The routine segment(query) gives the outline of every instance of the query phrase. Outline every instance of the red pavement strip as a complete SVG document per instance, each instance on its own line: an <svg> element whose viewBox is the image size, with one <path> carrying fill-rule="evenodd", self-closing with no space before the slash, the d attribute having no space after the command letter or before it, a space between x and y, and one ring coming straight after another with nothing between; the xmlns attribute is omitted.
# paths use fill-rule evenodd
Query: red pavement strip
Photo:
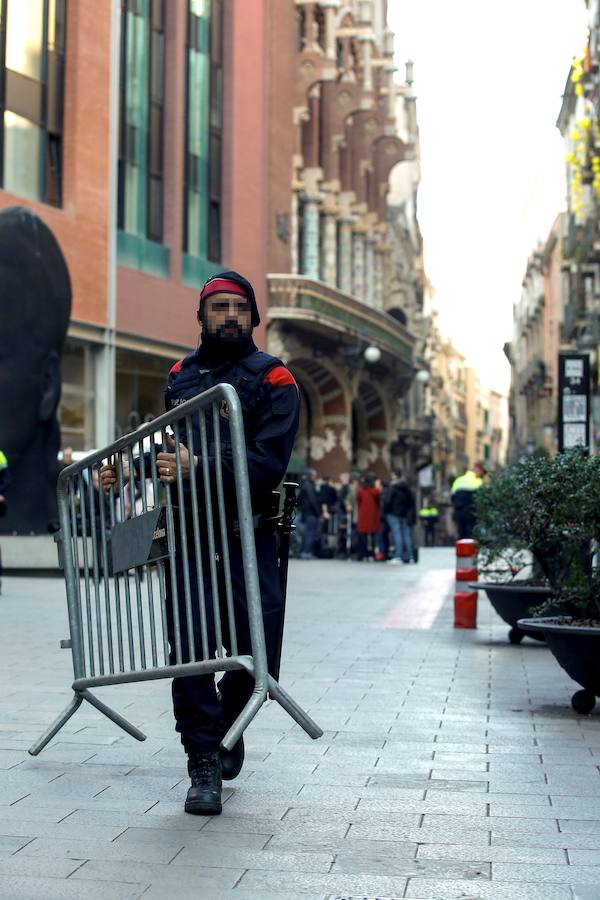
<svg viewBox="0 0 600 900"><path fill-rule="evenodd" d="M377 623L377 627L384 629L406 629L425 630L431 628L443 604L454 589L455 575L455 570L438 570L429 572L419 579L401 598L392 608L384 619Z"/></svg>

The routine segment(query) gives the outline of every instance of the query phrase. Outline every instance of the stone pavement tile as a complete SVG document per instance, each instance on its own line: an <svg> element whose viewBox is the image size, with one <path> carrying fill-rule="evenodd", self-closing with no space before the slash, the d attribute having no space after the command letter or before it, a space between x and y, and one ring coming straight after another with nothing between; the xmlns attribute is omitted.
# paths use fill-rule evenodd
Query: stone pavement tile
<svg viewBox="0 0 600 900"><path fill-rule="evenodd" d="M483 780L479 781L470 781L431 779L426 775L416 776L388 775L374 775L368 779L367 789L369 793L374 792L381 792L406 789L420 789L435 792L469 792L478 794L487 793L488 782ZM367 796L367 792L363 792L363 796Z"/></svg>
<svg viewBox="0 0 600 900"><path fill-rule="evenodd" d="M4 834L0 828L0 857L8 856L18 851L33 839L34 835L26 836L24 832L19 835Z"/></svg>
<svg viewBox="0 0 600 900"><path fill-rule="evenodd" d="M282 872L270 872L249 870L244 873L239 883L240 888L247 891L254 890L258 898L263 896L263 892L280 890L283 883L291 889L310 893L311 897L336 893L359 897L365 897L365 877L350 874L338 873L326 875L317 875L306 873ZM373 897L390 898L403 897L407 882L402 876L385 876L369 875L368 890Z"/></svg>
<svg viewBox="0 0 600 900"><path fill-rule="evenodd" d="M172 867L143 862L129 861L113 861L89 860L77 870L68 880L83 883L87 881L104 882L107 900L111 897L106 889L106 882L118 881L162 885L171 889L167 896L173 900L179 900L178 889L196 884L198 898L213 896L206 893L199 893L200 886L206 891L213 889L231 889L243 874L243 869L234 869L223 867L199 866L181 866L175 871Z"/></svg>
<svg viewBox="0 0 600 900"><path fill-rule="evenodd" d="M34 837L55 837L74 838L81 837L83 832L81 826L77 824L69 824L69 818L59 824L42 820L27 819L12 820L0 819L0 852L2 848L3 836L26 836L30 839ZM92 825L85 823L85 837L96 840L112 840L124 831L125 826L105 825Z"/></svg>
<svg viewBox="0 0 600 900"><path fill-rule="evenodd" d="M560 818L558 820L560 831L564 833L579 833L594 834L598 835L600 847L600 823L597 819L587 818L572 818L568 819Z"/></svg>
<svg viewBox="0 0 600 900"><path fill-rule="evenodd" d="M53 857L41 857L27 856L22 853L7 857L0 857L0 874L8 876L49 877L59 879L67 878L82 865L82 860Z"/></svg>
<svg viewBox="0 0 600 900"><path fill-rule="evenodd" d="M170 868L178 868L188 866L209 866L233 869L253 869L257 870L323 873L329 872L334 859L333 854L325 852L290 852L274 850L251 850L233 847L220 847L216 843L211 846L194 845L185 847L173 860Z"/></svg>
<svg viewBox="0 0 600 900"><path fill-rule="evenodd" d="M40 878L8 876L0 875L0 900L59 900L107 900L106 883L94 882L87 884L70 880L66 881L50 878ZM126 884L113 881L110 886L110 900L138 900L149 885L146 881L136 884Z"/></svg>
<svg viewBox="0 0 600 900"><path fill-rule="evenodd" d="M401 856L396 857L392 848L385 854L353 851L341 852L337 857L331 870L332 874L343 872L349 874L370 874L388 876L444 878L475 879L490 879L491 865L486 862L464 862L460 860L408 860Z"/></svg>
<svg viewBox="0 0 600 900"><path fill-rule="evenodd" d="M58 792L55 797L47 796L41 796L36 792L26 796L10 809L19 809L24 818L31 818L32 811L42 810L44 815L50 816L54 814L53 810L65 810L60 818L77 808L88 808L92 810L112 810L122 808L124 812L143 814L156 803L156 800L144 799L135 800L130 797L120 798L113 795L109 801L102 800L102 793L96 797L82 797L75 794L70 794L66 797L62 797ZM0 816L5 817L7 808L0 806ZM65 806L65 800L69 803L68 807Z"/></svg>
<svg viewBox="0 0 600 900"><path fill-rule="evenodd" d="M598 890L597 886L589 886L577 884L571 886L573 900L598 900Z"/></svg>
<svg viewBox="0 0 600 900"><path fill-rule="evenodd" d="M600 866L600 849L594 850L583 850L571 849L567 851L568 853L569 863L574 866L582 865L587 866ZM600 882L600 869L599 871L599 884Z"/></svg>
<svg viewBox="0 0 600 900"><path fill-rule="evenodd" d="M184 846L184 832L179 832L182 836L178 847L170 843L156 844L127 844L116 841L99 841L83 839L51 837L53 838L40 837L27 844L18 856L33 856L56 857L74 859L123 860L131 860L143 862L154 862L169 863L180 849Z"/></svg>
<svg viewBox="0 0 600 900"><path fill-rule="evenodd" d="M524 884L530 882L538 884L546 883L553 884L561 883L568 884L595 884L600 891L600 872L596 866L557 865L494 863L492 867L492 876L494 881L512 881Z"/></svg>
<svg viewBox="0 0 600 900"><path fill-rule="evenodd" d="M572 900L572 894L570 888L565 885L552 885L546 884L538 886L529 883L522 885L504 883L461 880L436 880L421 878L414 878L409 881L405 895L406 900Z"/></svg>
<svg viewBox="0 0 600 900"><path fill-rule="evenodd" d="M158 828L198 831L206 826L208 819L186 815L180 806L177 816L150 816L151 810L146 814L130 812L126 809L96 809L92 810L84 807L72 811L67 817L62 820L62 824L78 827L82 830L91 827L113 826L118 828L120 833L126 828L141 827Z"/></svg>
<svg viewBox="0 0 600 900"><path fill-rule="evenodd" d="M488 845L490 832L480 827L468 827L468 820L465 820L465 825L453 828L441 825L436 827L421 827L410 825L391 824L381 820L376 820L369 823L353 823L348 833L348 837L365 841L397 841L402 842L437 843L446 842L455 844L462 842Z"/></svg>
<svg viewBox="0 0 600 900"><path fill-rule="evenodd" d="M462 844L429 844L419 844L417 859L452 859L476 862L480 861L494 863L500 862L515 863L544 863L561 865L567 863L565 851L559 848L543 848L532 846L493 846Z"/></svg>
<svg viewBox="0 0 600 900"><path fill-rule="evenodd" d="M385 816L394 815L397 810L403 813L425 814L438 813L453 815L468 815L485 816L488 808L487 795L477 794L458 793L447 799L447 793L435 794L434 792L425 799L417 799L388 797L384 795L374 798L361 798L357 808L361 813L365 811Z"/></svg>
<svg viewBox="0 0 600 900"><path fill-rule="evenodd" d="M521 809L519 815L514 817L482 816L470 815L468 821L464 816L450 815L443 815L435 813L427 813L423 818L422 827L441 827L459 829L467 825L472 828L477 827L495 832L499 834L512 831L516 829L530 829L539 833L544 832L554 834L558 832L557 821L549 817L536 819L525 818L520 815Z"/></svg>
<svg viewBox="0 0 600 900"><path fill-rule="evenodd" d="M29 795L25 798L12 806L0 806L0 818L4 821L18 821L35 819L36 820L58 823L62 819L70 814L74 809L77 804L71 804L67 805L58 803L45 806L35 806L31 803Z"/></svg>
<svg viewBox="0 0 600 900"><path fill-rule="evenodd" d="M303 892L290 892L286 890L262 891L259 899L255 891L245 891L238 888L230 891L217 890L211 886L209 894L205 894L208 900L307 900L307 894ZM143 900L173 900L172 889L167 885L158 883L151 886L143 896ZM203 900L203 895L199 893L198 885L191 884L183 886L178 886L177 900ZM323 894L311 895L311 900L324 900ZM200 888L204 887L201 881Z"/></svg>
<svg viewBox="0 0 600 900"><path fill-rule="evenodd" d="M250 833L226 832L219 833L202 830L193 831L189 830L184 832L180 829L171 829L167 826L149 828L139 827L129 828L120 834L118 839L120 843L132 844L137 843L165 843L178 844L181 840L186 848L197 847L203 848L218 847L236 848L248 850L262 850L267 842L270 842L271 835Z"/></svg>
<svg viewBox="0 0 600 900"><path fill-rule="evenodd" d="M492 846L498 847L519 845L528 847L557 848L565 850L576 849L580 850L597 849L599 845L598 834L582 833L538 833L537 829L517 829L502 834L492 833Z"/></svg>

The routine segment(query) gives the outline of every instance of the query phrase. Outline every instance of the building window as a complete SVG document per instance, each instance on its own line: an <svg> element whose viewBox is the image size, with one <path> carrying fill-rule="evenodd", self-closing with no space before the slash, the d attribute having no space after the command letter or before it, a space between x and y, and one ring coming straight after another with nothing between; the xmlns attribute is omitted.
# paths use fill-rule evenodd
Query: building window
<svg viewBox="0 0 600 900"><path fill-rule="evenodd" d="M223 0L188 0L187 48L186 57L186 126L184 172L184 209L183 250L192 256L204 257L212 261L219 261L221 257L221 219L223 68Z"/></svg>
<svg viewBox="0 0 600 900"><path fill-rule="evenodd" d="M57 206L62 202L62 156L63 100L66 0L0 0L0 186L5 190L32 200L39 200Z"/></svg>
<svg viewBox="0 0 600 900"><path fill-rule="evenodd" d="M62 447L70 446L75 450L87 450L94 447L94 419L95 399L93 361L93 347L68 338L63 352L62 363L62 388L59 413Z"/></svg>
<svg viewBox="0 0 600 900"><path fill-rule="evenodd" d="M164 0L121 0L120 89L119 175L118 194L118 226L122 231L160 243L163 239L163 114L165 69Z"/></svg>

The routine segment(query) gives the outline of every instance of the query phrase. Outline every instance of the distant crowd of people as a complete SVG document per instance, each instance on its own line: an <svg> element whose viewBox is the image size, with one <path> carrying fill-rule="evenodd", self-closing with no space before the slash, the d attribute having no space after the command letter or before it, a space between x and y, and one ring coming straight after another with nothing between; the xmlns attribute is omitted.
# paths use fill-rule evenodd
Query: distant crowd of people
<svg viewBox="0 0 600 900"><path fill-rule="evenodd" d="M299 554L301 559L326 558L348 558L381 561L396 565L408 564L417 560L418 552L414 532L417 519L421 520L426 545L434 546L439 512L427 496L417 515L415 494L401 472L395 472L389 483L378 478L372 472L356 473L336 485L328 475L322 476L317 483L316 470L309 470L303 478L298 495L301 540Z"/></svg>
<svg viewBox="0 0 600 900"><path fill-rule="evenodd" d="M438 529L442 518L432 496L424 493L418 512L415 493L401 471L396 471L388 483L371 472L355 473L335 484L328 474L318 478L315 470L309 469L303 477L298 496L299 527L296 553L301 559L326 558L347 558L388 562L395 565L407 564L418 559L418 544L422 542L427 547L434 547L441 534L444 542L472 537L476 521L475 500L476 492L484 483L486 472L484 465L478 462L452 481L450 493L453 527ZM418 524L421 530L420 534L415 530Z"/></svg>

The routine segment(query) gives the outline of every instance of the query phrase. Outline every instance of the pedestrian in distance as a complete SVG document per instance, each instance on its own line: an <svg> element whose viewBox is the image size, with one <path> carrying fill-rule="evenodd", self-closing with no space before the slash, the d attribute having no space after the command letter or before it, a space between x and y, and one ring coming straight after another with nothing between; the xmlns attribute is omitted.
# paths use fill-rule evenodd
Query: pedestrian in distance
<svg viewBox="0 0 600 900"><path fill-rule="evenodd" d="M260 319L252 285L236 272L226 271L210 278L201 290L197 318L202 330L198 348L171 367L164 396L167 411L221 383L231 384L238 393L244 421L250 493L255 523L255 541L269 672L273 674L278 670L283 603L272 514L272 493L286 473L299 421L299 393L293 376L280 359L258 350L251 336ZM188 759L188 772L192 782L185 802L186 813L214 816L222 811L222 779L235 779L244 761L244 746L242 737L230 752L220 748L221 740L249 699L255 685L252 677L243 670L226 671L216 687L213 674L174 678L172 688L175 723ZM251 655L251 649L241 544L235 529L237 510L234 495L225 495L231 577L239 655ZM191 522L192 510L189 492L190 468L195 466L199 485L203 459L191 457L183 441L179 447L181 472L188 491L184 510L178 510L175 441L170 437L168 450L156 453L159 480L171 490L174 510ZM183 646L188 648L184 579L189 576L194 605L199 605L196 564L191 557L184 572L181 547L176 547L176 573ZM223 409L219 418L223 475L234 477L227 409ZM103 466L100 474L106 491L119 486L116 465ZM212 620L212 592L208 564L204 566L205 614ZM168 626L172 665L175 660L170 580L167 576ZM214 470L215 438L211 429L208 433L208 465ZM202 555L208 560L208 549L203 517L202 528ZM202 445L194 423L194 449ZM223 628L223 643L227 652L231 653L226 632ZM223 560L218 558L219 580L223 580ZM195 646L200 646L201 634L194 633ZM213 625L211 656L216 651Z"/></svg>
<svg viewBox="0 0 600 900"><path fill-rule="evenodd" d="M332 482L331 475L323 475L317 490L317 496L321 506L321 514L320 533L318 545L318 556L325 558L330 558L334 556L336 544L338 519L337 513L338 493Z"/></svg>
<svg viewBox="0 0 600 900"><path fill-rule="evenodd" d="M1 449L0 452L0 519L6 515L6 492L10 483L10 471L7 457Z"/></svg>
<svg viewBox="0 0 600 900"><path fill-rule="evenodd" d="M472 469L468 467L464 474L454 480L451 490L451 500L453 507L453 516L457 529L458 540L472 538L476 520L475 496L477 492L483 485L486 472L484 465L480 462L476 462Z"/></svg>
<svg viewBox="0 0 600 900"><path fill-rule="evenodd" d="M7 509L6 500L6 493L10 483L10 474L7 456L0 449L0 518L3 518L6 514ZM1 593L1 581L3 572L1 552L0 553L0 595Z"/></svg>
<svg viewBox="0 0 600 900"><path fill-rule="evenodd" d="M300 558L306 560L315 559L315 546L317 541L322 507L318 495L315 481L316 475L316 470L310 468L303 477L298 494L298 509L302 518L303 530L301 553Z"/></svg>
<svg viewBox="0 0 600 900"><path fill-rule="evenodd" d="M430 498L425 498L422 506L419 512L419 518L424 531L425 547L435 547L435 535L436 527L439 517L438 509L433 504Z"/></svg>
<svg viewBox="0 0 600 900"><path fill-rule="evenodd" d="M396 565L410 563L411 559L415 559L415 551L412 530L416 520L415 511L415 497L410 487L401 472L397 471L386 496L386 517L391 532L394 545L394 556L389 562Z"/></svg>
<svg viewBox="0 0 600 900"><path fill-rule="evenodd" d="M368 472L363 475L356 495L358 511L357 522L357 540L358 546L357 551L359 560L373 560L376 546L376 537L381 525L380 508L380 498L381 490L376 484L376 479L373 473Z"/></svg>

